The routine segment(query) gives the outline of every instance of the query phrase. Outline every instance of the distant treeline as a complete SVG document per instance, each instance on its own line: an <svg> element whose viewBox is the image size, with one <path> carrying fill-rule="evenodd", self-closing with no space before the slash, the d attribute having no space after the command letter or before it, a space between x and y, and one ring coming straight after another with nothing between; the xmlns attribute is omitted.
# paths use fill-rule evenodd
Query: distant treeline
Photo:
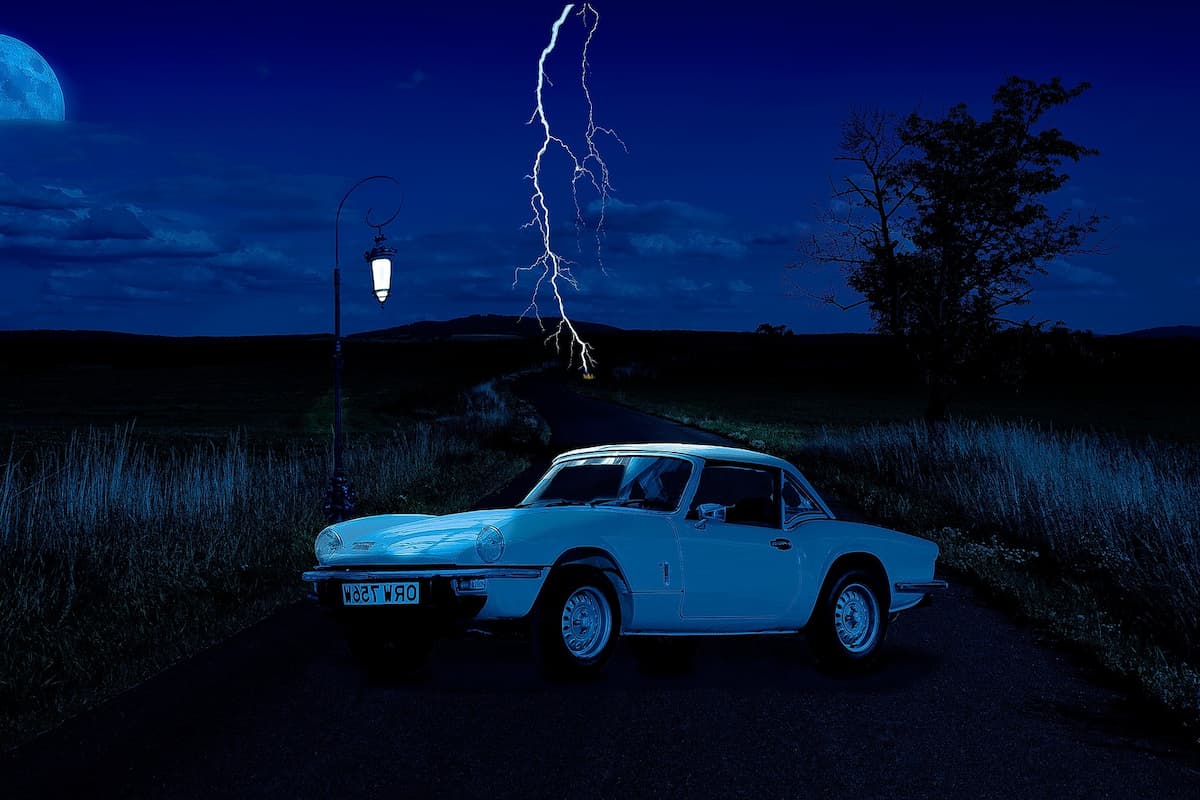
<svg viewBox="0 0 1200 800"><path fill-rule="evenodd" d="M661 379L713 382L734 380L797 387L812 383L918 385L912 356L891 338L867 334L771 335L760 333L713 333L686 331L659 332L626 332L615 336L594 336L601 377L615 368L641 367ZM1001 333L980 352L963 373L963 385L996 385L1127 384L1192 385L1200 364L1200 340L1181 338L1146 338L1127 336L1105 336L1055 327L1046 331L1014 330Z"/></svg>

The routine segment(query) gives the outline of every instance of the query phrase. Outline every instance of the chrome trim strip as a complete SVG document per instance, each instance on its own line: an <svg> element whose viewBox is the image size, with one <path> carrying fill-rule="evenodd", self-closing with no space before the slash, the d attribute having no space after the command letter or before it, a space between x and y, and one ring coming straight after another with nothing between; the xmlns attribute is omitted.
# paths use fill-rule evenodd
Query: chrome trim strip
<svg viewBox="0 0 1200 800"><path fill-rule="evenodd" d="M769 629L757 630L713 632L709 631L659 631L650 629L633 631L621 631L622 637L678 637L682 638L699 637L719 637L773 635L795 635L798 629Z"/></svg>
<svg viewBox="0 0 1200 800"><path fill-rule="evenodd" d="M897 593L921 593L939 590L944 590L948 588L948 581L937 579L925 581L904 581L896 582L894 586Z"/></svg>
<svg viewBox="0 0 1200 800"><path fill-rule="evenodd" d="M304 582L315 582L335 580L342 581L377 581L398 582L411 579L445 577L472 577L532 579L542 578L545 568L516 568L512 569L494 568L457 568L451 569L417 570L350 570L324 569L305 571L301 577Z"/></svg>

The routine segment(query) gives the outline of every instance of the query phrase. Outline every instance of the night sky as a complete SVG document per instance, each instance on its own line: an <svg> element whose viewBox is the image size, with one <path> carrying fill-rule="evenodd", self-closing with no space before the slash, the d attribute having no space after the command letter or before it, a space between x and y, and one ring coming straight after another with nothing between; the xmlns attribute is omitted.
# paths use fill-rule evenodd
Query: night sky
<svg viewBox="0 0 1200 800"><path fill-rule="evenodd" d="M102 3L47 2L3 5L0 32L31 45L51 64L64 88L66 123L0 122L0 328L107 329L173 335L308 333L331 329L334 210L344 191L361 176L388 172L402 182L404 208L386 233L398 250L392 299L380 310L362 256L373 234L362 219L367 206L390 215L400 196L386 184L364 187L344 212L341 229L345 328L358 331L478 313L520 314L528 303L532 279L512 286L514 269L537 258L542 244L530 221L528 174L542 133L531 125L538 60L563 3ZM1054 264L1024 314L1102 333L1199 322L1200 268L1196 254L1200 72L1194 44L1200 12L1146 3L850 4L737 2L718 5L597 1L601 22L591 47L591 88L597 123L615 128L629 149L600 136L614 188L600 268L589 231L577 238L565 163L552 157L546 171L556 247L575 260L580 290L565 297L571 316L625 327L750 330L762 322L789 324L796 332L864 331L870 324L865 311L842 312L797 295L785 266L828 198L840 125L850 108L872 106L933 116L962 100L980 117L990 114L990 94L1008 75L1094 85L1050 120L1070 138L1102 153L1067 169L1073 179L1053 203L1103 213L1106 254L1074 256ZM578 88L583 22L571 17L548 64L550 121L575 145L581 141L585 106ZM841 284L836 272L813 271L801 279L812 292ZM594 213L595 193L581 189L582 202Z"/></svg>

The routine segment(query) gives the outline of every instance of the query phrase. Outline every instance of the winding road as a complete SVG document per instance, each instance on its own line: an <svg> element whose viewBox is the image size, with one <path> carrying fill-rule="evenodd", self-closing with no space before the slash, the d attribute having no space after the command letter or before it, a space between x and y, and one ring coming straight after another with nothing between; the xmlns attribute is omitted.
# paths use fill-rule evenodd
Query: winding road
<svg viewBox="0 0 1200 800"><path fill-rule="evenodd" d="M622 642L604 678L587 683L546 683L523 642L483 638L441 643L434 655L431 675L417 682L376 686L353 663L339 632L316 606L296 604L0 759L0 796L8 798L502 798L961 798L1191 798L1200 796L1200 754L1164 732L1122 695L1091 680L1072 660L986 604L969 588L955 581L933 607L904 615L890 630L886 666L867 678L835 679L816 671L803 641L780 637L712 639L701 644L693 671L677 677L643 675ZM720 437L577 395L551 383L533 382L522 388L554 430L553 451L611 440L721 442ZM524 494L545 465L541 463L485 504L506 503Z"/></svg>

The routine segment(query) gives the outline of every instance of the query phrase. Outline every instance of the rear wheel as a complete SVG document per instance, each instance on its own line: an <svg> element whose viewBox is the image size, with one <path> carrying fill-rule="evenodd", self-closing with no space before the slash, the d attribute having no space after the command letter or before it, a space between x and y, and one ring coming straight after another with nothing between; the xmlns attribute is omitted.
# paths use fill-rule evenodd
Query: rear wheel
<svg viewBox="0 0 1200 800"><path fill-rule="evenodd" d="M815 609L808 630L809 643L819 662L829 670L839 672L865 672L877 664L886 635L889 619L886 586L874 573L859 569L850 569L827 581L825 589Z"/></svg>
<svg viewBox="0 0 1200 800"><path fill-rule="evenodd" d="M611 656L620 632L620 610L616 596L608 580L597 571L585 569L569 569L552 576L541 597L534 627L535 642L545 673L556 676L571 677L591 676L600 673Z"/></svg>

